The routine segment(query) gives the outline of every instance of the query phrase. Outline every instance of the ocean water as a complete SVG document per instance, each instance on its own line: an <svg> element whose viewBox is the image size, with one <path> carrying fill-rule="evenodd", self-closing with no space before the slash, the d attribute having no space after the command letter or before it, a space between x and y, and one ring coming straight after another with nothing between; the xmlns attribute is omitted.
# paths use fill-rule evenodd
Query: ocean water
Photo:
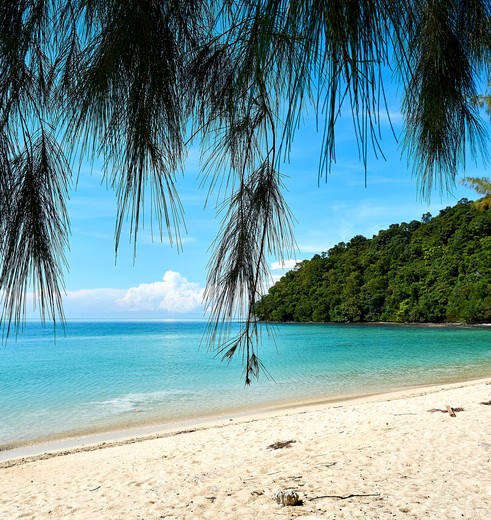
<svg viewBox="0 0 491 520"><path fill-rule="evenodd" d="M240 356L227 366L200 344L205 326L203 322L128 321L124 322L69 322L65 337L59 334L54 342L52 328L43 329L38 323L28 323L24 332L0 348L0 448L46 438L176 421L264 408L286 403L360 395L421 385L491 376L491 329L482 327L428 327L385 325L289 324L277 326L276 344L264 334L259 356L274 379L263 377L249 387L244 387Z"/></svg>

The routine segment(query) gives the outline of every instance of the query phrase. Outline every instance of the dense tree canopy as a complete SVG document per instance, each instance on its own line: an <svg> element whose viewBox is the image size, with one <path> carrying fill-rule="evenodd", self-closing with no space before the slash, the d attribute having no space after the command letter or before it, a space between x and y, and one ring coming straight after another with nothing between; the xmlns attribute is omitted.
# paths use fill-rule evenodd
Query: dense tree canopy
<svg viewBox="0 0 491 520"><path fill-rule="evenodd" d="M465 199L454 207L443 209L435 219L428 214L423 215L423 222L416 221L392 225L370 239L357 235L347 243L339 243L327 252L300 263L277 282L255 306L256 315L261 320L306 322L311 321L356 322L363 321L424 322L463 322L470 323L491 322L491 210L481 211Z"/></svg>
<svg viewBox="0 0 491 520"><path fill-rule="evenodd" d="M135 244L145 204L149 204L161 227L178 245L183 216L175 179L184 171L187 149L197 143L203 155L203 182L220 201L223 220L209 268L206 302L211 312L209 340L230 357L237 349L245 351L247 383L260 367L253 345L257 331L251 319L251 306L263 289L268 254L281 258L294 247L289 210L283 198L280 167L288 152L306 104L314 107L323 135L319 176L328 172L335 158L335 123L342 110L351 110L362 161L366 163L369 145L380 150L378 128L385 110L383 70L390 66L401 84L405 150L413 160L423 193L435 186L449 187L464 162L468 143L472 151L485 151L486 138L478 110L479 80L490 75L490 5L488 0L174 0L21 0L0 2L0 194L2 323L7 326L21 322L28 288L33 286L43 320L62 318L62 276L70 226L65 203L72 180L72 166L99 156L104 162L105 176L117 195L116 249L127 217ZM245 320L239 336L223 344L221 324L238 317Z"/></svg>

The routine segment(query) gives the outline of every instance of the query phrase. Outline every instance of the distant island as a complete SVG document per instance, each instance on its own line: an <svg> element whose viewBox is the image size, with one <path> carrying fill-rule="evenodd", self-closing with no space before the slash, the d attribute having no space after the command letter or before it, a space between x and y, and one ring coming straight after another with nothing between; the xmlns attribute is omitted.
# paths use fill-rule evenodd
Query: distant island
<svg viewBox="0 0 491 520"><path fill-rule="evenodd" d="M341 242L322 254L301 262L292 270L286 273L255 305L255 316L262 321L287 322L412 322L421 323L436 322L491 323L491 209L480 210L470 201L463 199L454 206L441 210L439 215L433 218L430 213L424 214L421 221L414 220L409 223L393 224L370 239L360 235L354 237L347 243Z"/></svg>

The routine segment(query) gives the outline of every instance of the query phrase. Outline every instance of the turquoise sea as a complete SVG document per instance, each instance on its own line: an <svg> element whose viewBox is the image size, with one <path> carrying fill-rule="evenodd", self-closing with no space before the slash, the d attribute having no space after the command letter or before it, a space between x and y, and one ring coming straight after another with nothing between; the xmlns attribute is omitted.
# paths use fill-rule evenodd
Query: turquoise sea
<svg viewBox="0 0 491 520"><path fill-rule="evenodd" d="M491 376L491 329L483 327L429 327L386 325L290 324L277 326L276 346L265 334L258 354L275 380L262 377L250 387L244 387L240 357L227 366L200 344L205 326L203 322L130 321L122 322L68 322L65 336L59 335L53 341L53 331L36 323L28 323L25 331L0 348L0 449L36 440L92 432L236 413L289 403L367 394L422 385Z"/></svg>

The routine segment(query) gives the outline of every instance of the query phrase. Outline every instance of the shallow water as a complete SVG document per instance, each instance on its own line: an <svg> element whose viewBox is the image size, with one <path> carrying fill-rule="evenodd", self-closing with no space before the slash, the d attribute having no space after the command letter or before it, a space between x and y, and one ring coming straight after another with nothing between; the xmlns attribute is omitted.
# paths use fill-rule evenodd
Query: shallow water
<svg viewBox="0 0 491 520"><path fill-rule="evenodd" d="M70 322L65 337L58 335L54 343L51 328L43 329L38 323L29 323L17 341L9 340L7 346L0 348L0 447L62 434L125 428L143 424L172 421L266 407L280 403L358 395L419 385L486 377L491 374L491 329L476 327L428 327L385 325L289 324L277 326L276 347L265 333L258 354L275 380L262 377L250 387L244 387L239 356L228 366L199 346L205 326L204 322Z"/></svg>

